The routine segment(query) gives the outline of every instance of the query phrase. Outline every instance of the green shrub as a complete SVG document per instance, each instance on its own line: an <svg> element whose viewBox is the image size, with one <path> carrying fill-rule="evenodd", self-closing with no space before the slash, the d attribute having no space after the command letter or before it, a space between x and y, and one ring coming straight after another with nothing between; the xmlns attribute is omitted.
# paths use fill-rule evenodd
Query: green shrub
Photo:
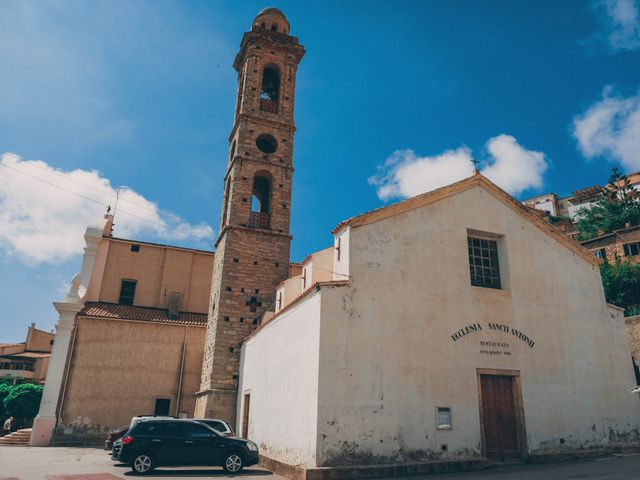
<svg viewBox="0 0 640 480"><path fill-rule="evenodd" d="M8 394L3 400L4 408L6 413L15 417L22 418L34 418L38 412L44 386L36 384L20 384L12 387Z"/></svg>

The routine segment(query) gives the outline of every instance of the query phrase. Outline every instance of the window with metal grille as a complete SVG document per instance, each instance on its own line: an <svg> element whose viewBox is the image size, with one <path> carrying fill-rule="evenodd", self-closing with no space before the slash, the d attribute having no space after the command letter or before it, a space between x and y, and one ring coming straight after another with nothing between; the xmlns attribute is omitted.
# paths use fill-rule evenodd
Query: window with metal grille
<svg viewBox="0 0 640 480"><path fill-rule="evenodd" d="M136 280L122 280L119 300L119 304L124 305L133 305L134 301L136 286Z"/></svg>
<svg viewBox="0 0 640 480"><path fill-rule="evenodd" d="M640 255L640 242L633 242L635 243L631 243L625 244L623 245L624 251L625 256L633 256Z"/></svg>
<svg viewBox="0 0 640 480"><path fill-rule="evenodd" d="M501 288L500 274L498 256L497 241L473 237L468 237L468 251L471 280L471 284L476 286L499 289Z"/></svg>

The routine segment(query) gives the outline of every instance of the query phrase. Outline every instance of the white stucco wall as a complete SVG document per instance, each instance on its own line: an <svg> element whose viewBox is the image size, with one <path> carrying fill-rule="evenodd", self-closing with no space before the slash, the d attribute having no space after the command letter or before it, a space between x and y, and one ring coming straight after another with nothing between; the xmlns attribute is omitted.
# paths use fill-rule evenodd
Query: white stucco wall
<svg viewBox="0 0 640 480"><path fill-rule="evenodd" d="M250 407L248 437L258 444L262 454L290 463L315 464L317 429L318 372L320 323L320 292L313 292L301 303L284 312L267 325L255 336L246 341L242 349L240 382L238 391L237 422L236 431L241 435L244 394L250 393Z"/></svg>
<svg viewBox="0 0 640 480"><path fill-rule="evenodd" d="M349 266L350 246L349 241L351 228L346 227L335 233L334 239L333 271L334 273L333 280L345 280L349 278ZM339 244L340 250L339 258L336 250Z"/></svg>
<svg viewBox="0 0 640 480"><path fill-rule="evenodd" d="M276 293L276 306L275 311L277 312L288 305L290 303L298 296L302 293L302 275L298 275L281 282Z"/></svg>
<svg viewBox="0 0 640 480"><path fill-rule="evenodd" d="M481 455L481 441L477 368L520 371L529 452L587 447L637 438L640 400L625 390L635 383L622 319L612 318L605 304L598 268L568 249L478 186L435 203L372 224L351 228L348 255L352 285L322 291L322 313L318 426L318 465L416 460L442 455L442 445L448 446L446 456ZM501 240L508 258L500 259L508 279L508 289L498 290L470 286L467 250L467 228L505 235ZM452 407L453 429L435 430L435 406ZM488 322L496 322L521 331L536 343L532 347L512 335L488 331ZM488 355L480 341L507 342L509 355ZM483 331L452 340L452 334L472 323L481 323Z"/></svg>

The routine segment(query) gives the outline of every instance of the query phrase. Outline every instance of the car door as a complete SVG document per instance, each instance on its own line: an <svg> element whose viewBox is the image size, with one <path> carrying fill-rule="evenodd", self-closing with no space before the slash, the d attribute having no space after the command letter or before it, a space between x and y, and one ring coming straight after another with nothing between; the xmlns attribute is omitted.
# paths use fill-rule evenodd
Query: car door
<svg viewBox="0 0 640 480"><path fill-rule="evenodd" d="M188 460L188 452L185 446L184 430L180 422L166 421L162 422L162 435L157 439L153 439L157 453L156 458L159 464L168 465L187 465L191 463Z"/></svg>
<svg viewBox="0 0 640 480"><path fill-rule="evenodd" d="M196 422L185 422L182 426L184 433L184 450L190 465L219 465L222 446L221 437L211 429L204 425Z"/></svg>

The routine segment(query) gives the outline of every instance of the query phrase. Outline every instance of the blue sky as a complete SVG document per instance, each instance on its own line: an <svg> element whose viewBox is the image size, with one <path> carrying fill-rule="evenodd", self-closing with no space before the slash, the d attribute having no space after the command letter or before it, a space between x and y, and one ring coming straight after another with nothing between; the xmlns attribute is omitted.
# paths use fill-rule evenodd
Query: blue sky
<svg viewBox="0 0 640 480"><path fill-rule="evenodd" d="M487 175L520 199L547 191L562 193L607 180L613 161L628 171L640 169L640 6L637 0L537 2L531 1L406 1L318 2L282 1L274 5L284 11L307 53L299 68L296 101L295 173L292 207L292 258L296 260L331 243L330 230L344 218L466 176L474 158ZM236 89L236 75L231 65L243 33L266 4L252 1L4 1L0 22L0 151L4 168L0 168L0 289L3 299L0 341L20 341L31 321L48 330L57 319L51 302L61 298L72 275L79 269L84 225L99 219L118 186L122 188L116 235L210 248L216 235Z"/></svg>

